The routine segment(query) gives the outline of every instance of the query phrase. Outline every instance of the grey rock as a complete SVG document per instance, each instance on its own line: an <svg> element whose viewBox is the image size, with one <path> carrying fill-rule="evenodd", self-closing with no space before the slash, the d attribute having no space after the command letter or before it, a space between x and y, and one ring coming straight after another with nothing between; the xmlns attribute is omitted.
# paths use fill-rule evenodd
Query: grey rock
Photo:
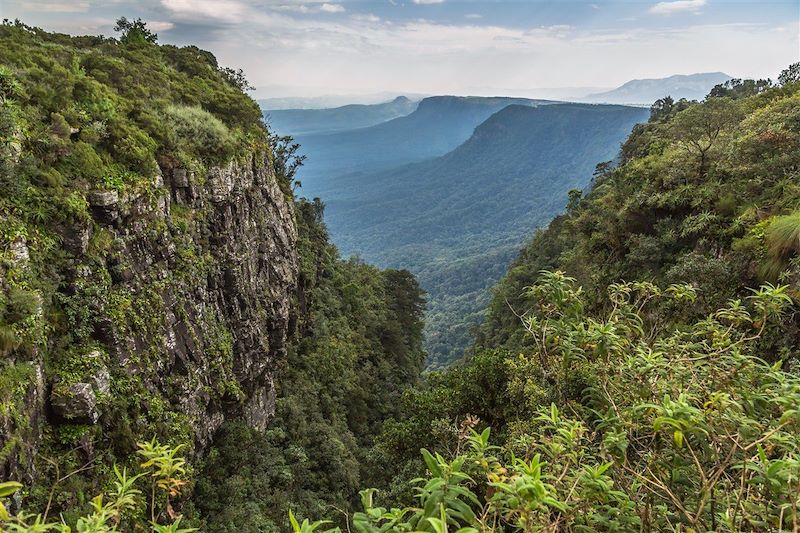
<svg viewBox="0 0 800 533"><path fill-rule="evenodd" d="M96 191L90 192L87 198L88 203L93 207L107 207L115 205L119 202L119 197L117 192L112 190L113 191Z"/></svg>
<svg viewBox="0 0 800 533"><path fill-rule="evenodd" d="M101 417L97 399L114 392L110 374L130 376L171 411L184 413L196 437L195 451L200 454L225 420L238 419L264 430L275 409L274 374L287 352L291 304L297 281L296 232L292 202L282 193L272 167L263 155L208 170L203 184L178 171L178 182L187 186L176 188L175 171L165 174L171 187L158 193L170 196L166 204L151 196L116 198L112 194L90 197L93 216L109 234L113 249L100 263L79 257L63 276L70 281L67 290L77 292L88 286L105 287L135 303L136 316L121 324L103 291L88 300L93 312L78 326L90 329L103 350L85 355L110 361L74 384L56 383L48 400L59 421L94 423ZM33 475L17 457L34 450L41 439L32 433L22 445L0 459L0 477ZM180 226L169 221L169 200L191 210L192 223ZM45 419L45 390L26 406L23 414L33 421ZM0 442L13 431L2 427L7 422L0 412ZM230 357L221 366L219 358L221 338ZM111 432L117 422L109 417L103 421ZM36 362L43 366L42 355Z"/></svg>
<svg viewBox="0 0 800 533"><path fill-rule="evenodd" d="M107 395L110 391L111 379L110 373L106 367L103 367L94 373L92 377L92 381L93 387L96 393Z"/></svg>
<svg viewBox="0 0 800 533"><path fill-rule="evenodd" d="M96 396L91 384L87 383L74 383L69 385L60 383L54 386L50 399L52 408L57 415L69 421L95 423L99 418L99 414L96 403Z"/></svg>
<svg viewBox="0 0 800 533"><path fill-rule="evenodd" d="M92 226L88 223L79 223L65 229L62 233L62 241L65 249L74 255L81 256L87 252L90 239Z"/></svg>
<svg viewBox="0 0 800 533"><path fill-rule="evenodd" d="M26 266L28 263L30 258L26 240L24 237L20 236L10 243L9 247L15 264L19 266Z"/></svg>
<svg viewBox="0 0 800 533"><path fill-rule="evenodd" d="M172 170L172 186L180 188L184 188L189 186L189 181L186 169L182 168L177 168Z"/></svg>

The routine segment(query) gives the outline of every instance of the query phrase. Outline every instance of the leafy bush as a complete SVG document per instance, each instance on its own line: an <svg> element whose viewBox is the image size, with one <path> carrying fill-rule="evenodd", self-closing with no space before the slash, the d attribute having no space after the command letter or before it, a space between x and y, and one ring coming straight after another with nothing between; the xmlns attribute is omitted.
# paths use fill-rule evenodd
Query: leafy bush
<svg viewBox="0 0 800 533"><path fill-rule="evenodd" d="M235 148L235 139L225 124L210 113L199 107L170 105L166 110L165 115L166 123L174 136L174 145L177 150L189 155L195 155L207 162L224 162L232 156Z"/></svg>
<svg viewBox="0 0 800 533"><path fill-rule="evenodd" d="M677 328L665 325L650 312L653 307L666 302L691 307L697 295L689 285L673 285L663 289L648 283L617 283L608 288L613 307L601 314L588 314L586 296L574 280L558 272L545 272L529 292L537 304L522 320L536 345L517 362L509 361L511 382L534 383L553 403L548 407L536 406L533 416L516 420L502 447L489 445L489 428L476 432L477 418L466 417L450 458L422 450L427 476L416 481L416 506L387 509L373 505L373 491L362 491L363 511L352 516L352 527L362 533L389 531L525 531L639 532L644 531L712 531L725 532L791 530L800 517L797 492L800 487L800 378L762 360L758 340L794 309L784 286L764 285L745 300L736 300L704 318ZM324 523L294 523L294 531L321 529ZM585 376L581 391L570 390L569 382L576 375Z"/></svg>

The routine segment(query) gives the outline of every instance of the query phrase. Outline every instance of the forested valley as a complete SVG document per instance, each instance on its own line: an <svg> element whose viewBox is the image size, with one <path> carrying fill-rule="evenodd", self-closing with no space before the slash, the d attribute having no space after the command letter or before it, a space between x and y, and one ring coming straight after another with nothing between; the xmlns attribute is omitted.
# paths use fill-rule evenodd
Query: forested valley
<svg viewBox="0 0 800 533"><path fill-rule="evenodd" d="M143 21L118 19L118 37L72 37L5 20L0 32L0 531L311 532L470 532L497 531L605 532L798 531L800 509L800 62L789 66L774 80L734 80L718 85L701 102L660 98L631 130L613 163L605 162L559 200L566 210L532 235L497 285L466 357L446 368L423 374L425 293L408 270L375 268L357 258L343 259L327 234L323 200L299 198L296 180L303 148L267 128L242 71L220 67L214 55L193 46L162 45ZM494 119L521 121L553 110L511 106ZM586 127L585 107L567 109ZM550 180L559 180L558 168L547 169Z"/></svg>

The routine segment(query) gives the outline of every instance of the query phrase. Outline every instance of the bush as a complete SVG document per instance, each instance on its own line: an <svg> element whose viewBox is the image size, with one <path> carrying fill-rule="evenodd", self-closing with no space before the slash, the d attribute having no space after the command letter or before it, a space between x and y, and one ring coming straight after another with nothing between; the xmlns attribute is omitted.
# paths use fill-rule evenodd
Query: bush
<svg viewBox="0 0 800 533"><path fill-rule="evenodd" d="M210 113L199 107L171 105L167 108L165 118L170 129L169 134L177 150L187 155L197 157L208 163L222 163L229 159L234 154L235 139L225 124Z"/></svg>

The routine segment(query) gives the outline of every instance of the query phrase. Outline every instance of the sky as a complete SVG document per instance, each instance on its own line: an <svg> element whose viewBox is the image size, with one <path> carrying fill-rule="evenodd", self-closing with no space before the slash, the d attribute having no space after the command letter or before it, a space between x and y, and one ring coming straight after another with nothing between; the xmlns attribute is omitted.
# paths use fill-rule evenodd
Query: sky
<svg viewBox="0 0 800 533"><path fill-rule="evenodd" d="M790 63L800 61L800 0L750 1L723 0L609 1L467 0L119 0L0 0L0 17L66 33L114 35L113 26L118 16L141 17L159 36L159 42L180 45L195 44L214 53L222 65L244 70L258 97L391 94L497 94L529 96L544 88L612 88L632 79L665 77L674 74L721 71L735 77L773 78Z"/></svg>

